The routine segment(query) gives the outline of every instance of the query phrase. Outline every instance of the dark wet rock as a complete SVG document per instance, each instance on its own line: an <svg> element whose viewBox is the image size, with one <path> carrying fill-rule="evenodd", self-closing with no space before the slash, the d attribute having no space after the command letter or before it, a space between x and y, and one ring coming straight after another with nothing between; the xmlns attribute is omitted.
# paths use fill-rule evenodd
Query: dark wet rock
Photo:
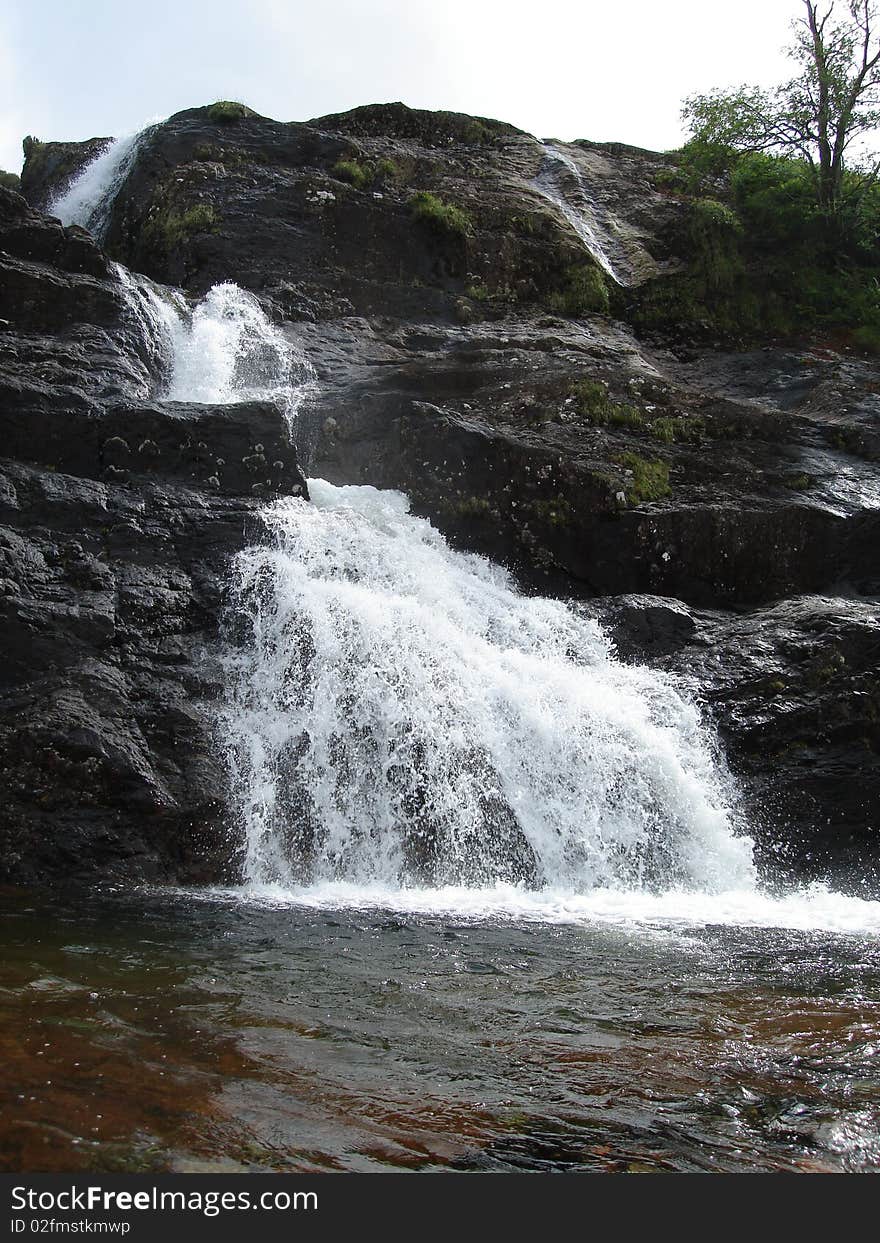
<svg viewBox="0 0 880 1243"><path fill-rule="evenodd" d="M740 808L741 820L756 841L763 875L776 880L828 880L865 895L880 893L880 829L875 812L880 803L880 601L820 596L795 597L768 608L738 614L686 610L676 601L631 596L596 600L588 605L625 660L652 662L675 674L704 707L718 731L744 801Z"/></svg>
<svg viewBox="0 0 880 1243"><path fill-rule="evenodd" d="M675 599L643 595L608 597L594 602L590 610L612 640L616 651L622 659L637 658L641 660L654 658L678 651L692 642L697 630L697 625L691 610Z"/></svg>
<svg viewBox="0 0 880 1243"><path fill-rule="evenodd" d="M570 221L535 185L548 156L533 137L502 123L448 113L431 113L394 104L366 107L304 123L281 123L251 113L231 124L213 120L207 107L180 112L150 132L115 202L106 238L109 253L154 279L200 293L218 281L232 279L274 300L280 311L292 318L351 314L394 314L404 319L485 317L514 306L539 306L566 290L573 269L595 267ZM608 234L619 239L635 281L657 271L643 223L678 211L676 204L654 190L643 161L660 166L665 158L644 153L642 166L621 177L601 148L568 147L568 157L580 162L595 184L597 211L613 217ZM25 162L24 193L42 207L68 180L69 152L59 150L57 167L50 162L47 143ZM418 193L427 193L463 212L458 224L420 218L412 203Z"/></svg>
<svg viewBox="0 0 880 1243"><path fill-rule="evenodd" d="M453 539L505 562L527 582L566 594L652 593L703 606L757 604L804 592L846 588L870 593L880 586L880 488L875 465L845 445L867 419L880 419L873 365L849 360L852 405L836 405L830 427L815 408L781 410L773 401L738 400L711 371L702 385L666 352L638 341L623 325L594 320L575 324L553 319L404 330L358 320L299 329L298 337L315 362L323 387L310 410L310 472L335 480L399 487ZM576 394L583 381L606 387L612 415L579 410ZM786 359L763 354L765 379L771 379ZM657 471L666 487L650 493Z"/></svg>
<svg viewBox="0 0 880 1243"><path fill-rule="evenodd" d="M220 675L212 662L229 560L258 525L253 491L306 494L281 413L265 402L222 408L160 403L144 400L157 383L143 360L150 353L129 313L116 272L86 233L64 229L0 190L0 283L7 323L0 335L0 628L4 656L0 670L0 876L22 882L90 875L107 880L218 879L236 851L226 826L223 766L210 707Z"/></svg>
<svg viewBox="0 0 880 1243"><path fill-rule="evenodd" d="M23 143L25 161L21 177L21 190L32 204L43 211L48 210L53 199L63 193L74 178L98 155L104 150L111 139L107 137L97 137L81 142L43 142L28 136Z"/></svg>
<svg viewBox="0 0 880 1243"><path fill-rule="evenodd" d="M875 814L880 801L880 610L878 601L829 597L794 598L755 614L703 618L699 628L700 640L677 663L717 718L730 760L748 788L760 855L771 869L790 878L823 879L830 875L863 893L880 893L880 825Z"/></svg>

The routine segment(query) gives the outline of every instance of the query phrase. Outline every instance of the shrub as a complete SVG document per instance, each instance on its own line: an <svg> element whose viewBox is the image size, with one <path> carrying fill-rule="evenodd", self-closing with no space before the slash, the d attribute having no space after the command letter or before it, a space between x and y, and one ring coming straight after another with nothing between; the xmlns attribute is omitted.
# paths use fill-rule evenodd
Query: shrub
<svg viewBox="0 0 880 1243"><path fill-rule="evenodd" d="M447 203L432 193L421 191L410 197L409 204L414 218L436 233L464 237L472 232L472 222L468 213L463 209L453 204Z"/></svg>
<svg viewBox="0 0 880 1243"><path fill-rule="evenodd" d="M564 272L561 289L550 293L547 298L547 307L558 314L574 318L578 318L591 313L607 314L610 307L608 288L603 272L593 264L573 265Z"/></svg>
<svg viewBox="0 0 880 1243"><path fill-rule="evenodd" d="M21 185L20 177L16 174L10 173L0 169L0 186L20 193Z"/></svg>
<svg viewBox="0 0 880 1243"><path fill-rule="evenodd" d="M678 241L687 268L644 285L634 303L634 319L644 327L680 326L740 339L761 334L785 335L819 329L847 332L857 347L876 352L880 341L880 290L876 276L880 254L880 185L868 185L855 173L845 173L840 207L833 214L818 207L811 170L803 160L757 153L740 154L727 148L697 142L689 144L679 153L680 186L687 203ZM679 187L679 179L663 170L661 182Z"/></svg>
<svg viewBox="0 0 880 1243"><path fill-rule="evenodd" d="M395 161L389 158L386 158L379 161L375 167L375 179L381 181L398 181L403 179L403 171Z"/></svg>
<svg viewBox="0 0 880 1243"><path fill-rule="evenodd" d="M645 419L641 412L628 404L618 403L611 400L605 387L601 382L585 379L574 384L571 391L575 399L575 409L580 416L592 424L599 426L611 425L638 429L644 427Z"/></svg>
<svg viewBox="0 0 880 1243"><path fill-rule="evenodd" d="M333 167L333 175L339 180L345 181L357 189L362 189L373 179L373 171L371 167L354 160L340 159Z"/></svg>
<svg viewBox="0 0 880 1243"><path fill-rule="evenodd" d="M740 158L737 152L725 144L697 139L693 139L677 152L681 188L683 192L692 195L701 195L718 188L726 183L733 168Z"/></svg>
<svg viewBox="0 0 880 1243"><path fill-rule="evenodd" d="M233 123L249 115L251 111L246 105L237 101L222 100L214 103L208 109L208 116L211 121L224 124Z"/></svg>

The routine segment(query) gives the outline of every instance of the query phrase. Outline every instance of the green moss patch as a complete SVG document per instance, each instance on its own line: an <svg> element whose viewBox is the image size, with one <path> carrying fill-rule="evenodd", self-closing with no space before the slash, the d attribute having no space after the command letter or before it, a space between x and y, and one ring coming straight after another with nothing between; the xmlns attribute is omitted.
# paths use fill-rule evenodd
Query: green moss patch
<svg viewBox="0 0 880 1243"><path fill-rule="evenodd" d="M572 318L578 318L592 313L607 314L610 308L610 299L608 287L603 273L597 266L589 264L570 265L564 272L560 287L546 295L546 305L554 313Z"/></svg>
<svg viewBox="0 0 880 1243"><path fill-rule="evenodd" d="M197 204L181 213L168 210L161 210L150 216L143 229L144 240L149 246L168 251L196 234L217 232L221 220L214 208L206 204Z"/></svg>
<svg viewBox="0 0 880 1243"><path fill-rule="evenodd" d="M208 109L208 118L215 123L229 124L234 123L252 114L251 109L239 101L222 100L214 102Z"/></svg>
<svg viewBox="0 0 880 1243"><path fill-rule="evenodd" d="M440 235L464 237L473 232L473 226L469 214L461 207L444 201L438 196L426 191L419 191L409 199L409 206L414 218L433 232Z"/></svg>
<svg viewBox="0 0 880 1243"><path fill-rule="evenodd" d="M629 503L633 505L660 500L672 494L669 482L669 465L661 460L647 460L633 453L624 453L616 460L624 469L632 473L632 480L624 484Z"/></svg>
<svg viewBox="0 0 880 1243"><path fill-rule="evenodd" d="M575 409L581 418L597 426L615 426L641 429L645 426L645 417L639 410L628 404L615 402L610 398L607 388L602 382L590 379L577 381L572 387L571 392L575 399Z"/></svg>

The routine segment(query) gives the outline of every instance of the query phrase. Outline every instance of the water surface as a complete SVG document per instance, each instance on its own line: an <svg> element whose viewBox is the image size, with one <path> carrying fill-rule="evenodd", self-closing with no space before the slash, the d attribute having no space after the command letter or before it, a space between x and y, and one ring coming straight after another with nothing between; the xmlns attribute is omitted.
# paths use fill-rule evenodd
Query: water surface
<svg viewBox="0 0 880 1243"><path fill-rule="evenodd" d="M880 942L874 934L705 923L665 917L588 916L563 924L521 912L469 915L454 911L332 906L327 901L245 902L232 897L163 893L57 898L7 890L2 903L3 964L0 973L3 1063L0 1162L5 1170L370 1170L687 1171L712 1170L875 1171L880 1168Z"/></svg>

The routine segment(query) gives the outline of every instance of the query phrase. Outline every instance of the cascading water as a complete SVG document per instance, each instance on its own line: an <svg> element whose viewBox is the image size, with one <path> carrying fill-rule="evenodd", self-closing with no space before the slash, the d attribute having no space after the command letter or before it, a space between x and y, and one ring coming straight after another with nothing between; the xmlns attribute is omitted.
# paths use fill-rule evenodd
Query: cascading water
<svg viewBox="0 0 880 1243"><path fill-rule="evenodd" d="M598 627L559 602L521 597L504 571L477 557L452 551L430 523L412 516L402 494L311 481L313 504L286 498L262 510L269 540L244 550L234 563L231 612L238 640L227 653L228 691L221 727L243 839L245 880L257 888L340 881L381 887L509 884L574 893L602 887L656 890L677 886L710 892L753 885L750 840L734 833L726 781L695 709L662 674L617 663ZM174 356L166 398L224 403L257 396L276 399L291 419L311 384L311 371L250 295L231 283L214 287L188 318L146 283L136 290L157 338L165 334Z"/></svg>
<svg viewBox="0 0 880 1243"><path fill-rule="evenodd" d="M607 232L599 223L594 202L589 194L580 170L570 156L550 143L541 144L544 160L537 177L532 184L541 195L553 204L581 239L592 258L616 284L626 286L629 282L620 259L611 257L610 251L617 250Z"/></svg>
<svg viewBox="0 0 880 1243"><path fill-rule="evenodd" d="M272 542L244 550L235 562L234 607L245 641L228 657L230 694L222 726L246 842L245 875L250 884L287 887L332 880L390 887L418 884L480 887L506 882L578 893L597 887L717 890L752 886L751 842L734 835L726 785L696 711L661 673L617 663L599 628L561 603L519 595L505 572L480 558L452 551L430 523L412 516L402 494L311 481L313 503L285 499L263 510Z"/></svg>
<svg viewBox="0 0 880 1243"><path fill-rule="evenodd" d="M243 848L244 893L249 899L338 906L381 906L410 911L453 910L465 917L514 916L542 921L651 920L877 931L880 906L815 888L775 897L757 887L750 842L731 811L735 794L695 706L662 673L617 662L598 626L561 602L521 597L504 571L480 558L452 551L430 523L412 516L402 494L310 481L312 503L286 498L262 509L268 540L241 551L233 566L225 701L217 735L225 750ZM230 403L257 397L276 400L292 424L313 383L313 371L252 296L231 283L214 287L192 312L181 295L128 275L130 300L158 354L167 350L165 399Z"/></svg>
<svg viewBox="0 0 880 1243"><path fill-rule="evenodd" d="M181 292L161 286L117 263L116 269L150 374L156 379L154 395L164 400L219 404L258 400L274 401L283 414L293 437L298 412L313 387L314 371L305 356L271 323L256 297L229 281L213 287L192 309Z"/></svg>
<svg viewBox="0 0 880 1243"><path fill-rule="evenodd" d="M115 196L131 170L141 146L155 128L156 122L135 132L110 140L102 150L49 205L48 211L67 225L76 224L89 229L99 240L104 240Z"/></svg>
<svg viewBox="0 0 880 1243"><path fill-rule="evenodd" d="M115 271L122 287L130 320L133 324L140 352L147 366L149 383L141 395L145 397L166 394L172 381L174 362L178 352L176 345L179 336L185 331L184 327L189 310L186 300L178 291L157 285L144 276L132 273L121 264L115 264Z"/></svg>
<svg viewBox="0 0 880 1243"><path fill-rule="evenodd" d="M173 350L173 373L166 397L170 400L216 403L226 403L248 400L270 400L276 402L284 414L292 435L297 414L310 389L315 374L308 361L267 317L256 298L232 282L215 285L196 306L190 317L178 316L170 326Z"/></svg>

